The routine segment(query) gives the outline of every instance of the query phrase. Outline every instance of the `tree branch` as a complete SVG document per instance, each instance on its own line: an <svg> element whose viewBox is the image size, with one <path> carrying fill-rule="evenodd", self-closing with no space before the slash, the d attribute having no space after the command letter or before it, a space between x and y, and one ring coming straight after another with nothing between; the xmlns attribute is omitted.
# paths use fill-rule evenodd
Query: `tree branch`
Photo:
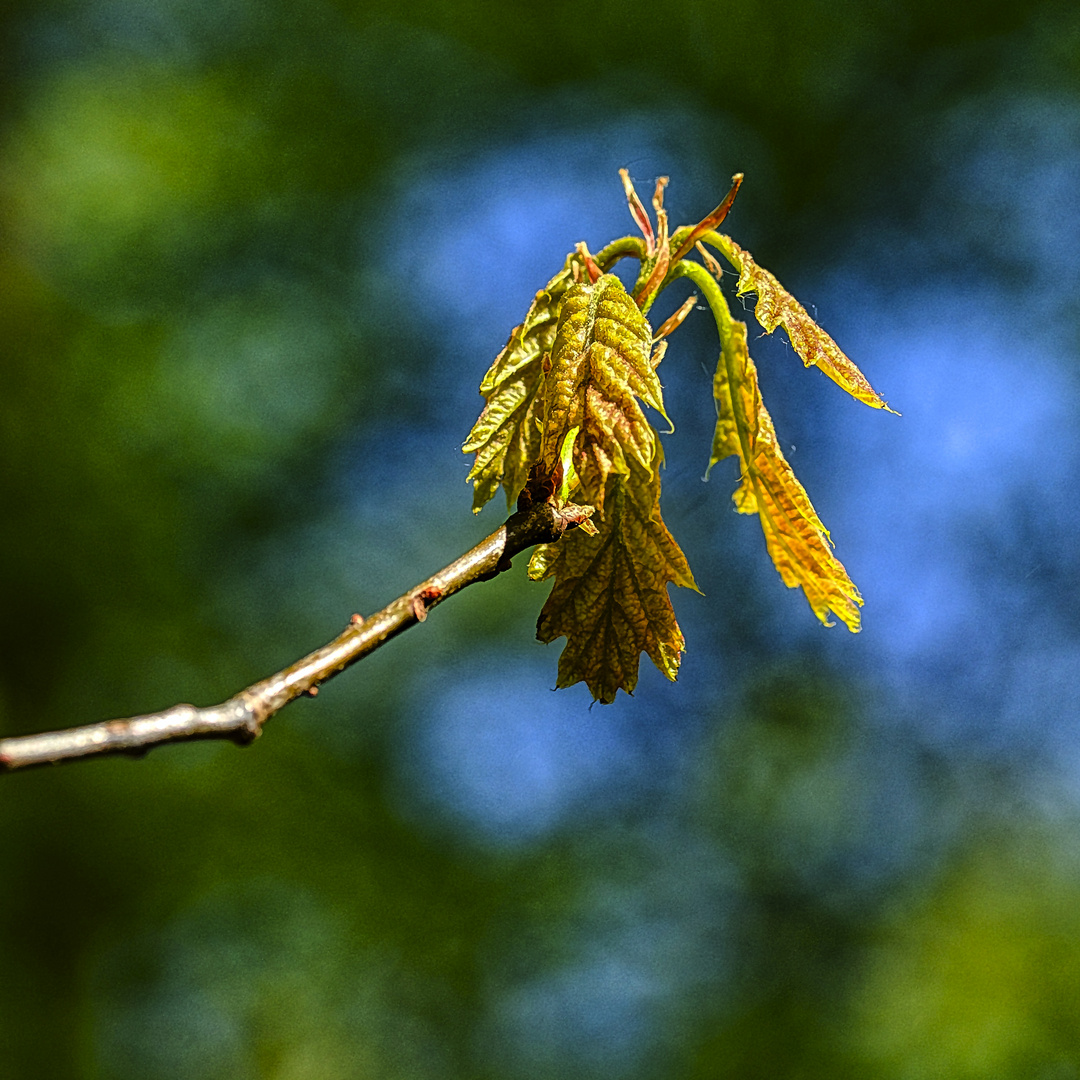
<svg viewBox="0 0 1080 1080"><path fill-rule="evenodd" d="M495 532L444 569L413 588L367 619L354 615L348 627L333 640L279 672L248 687L221 704L200 708L182 703L164 711L39 734L0 739L0 773L33 766L102 755L127 754L140 755L161 743L221 738L245 745L257 737L268 718L302 694L315 695L319 685L369 654L409 627L425 620L430 609L474 582L489 580L510 567L511 557L537 544L558 542L566 529L580 524L592 511L571 504L560 510L547 500L521 508Z"/></svg>

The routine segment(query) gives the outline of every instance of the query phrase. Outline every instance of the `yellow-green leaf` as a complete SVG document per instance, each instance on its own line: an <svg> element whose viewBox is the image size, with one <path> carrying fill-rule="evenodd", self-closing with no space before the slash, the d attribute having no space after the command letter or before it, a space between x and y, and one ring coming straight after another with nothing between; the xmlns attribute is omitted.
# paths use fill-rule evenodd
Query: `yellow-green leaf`
<svg viewBox="0 0 1080 1080"><path fill-rule="evenodd" d="M661 520L659 508L661 448L657 434L644 415L642 401L664 415L662 392L653 364L651 327L618 278L603 274L594 282L577 283L566 291L544 386L544 422L540 470L557 480L560 498L565 500L576 483L575 501L596 506L596 536L570 530L558 544L538 547L530 564L530 575L538 580L553 575L557 579L538 622L538 637L547 642L564 635L568 640L560 661L558 686L567 686L584 680L597 700L611 702L620 688L631 693L636 684L641 653L646 651L668 678L675 679L684 644L667 592L669 582L695 587L683 554Z"/></svg>
<svg viewBox="0 0 1080 1080"><path fill-rule="evenodd" d="M643 469L650 470L658 459L656 432L646 419L639 400L664 415L662 389L651 362L652 335L650 326L617 277L603 274L594 282L575 283L566 292L552 349L550 370L544 382L543 436L540 458L544 471L553 476L566 448L568 433L578 430L573 441L573 467L583 487L575 500L596 505L602 512L609 475L629 475L629 459L635 459Z"/></svg>
<svg viewBox="0 0 1080 1080"><path fill-rule="evenodd" d="M525 486L530 467L540 456L543 403L539 393L543 380L543 359L553 344L563 299L573 282L571 263L573 256L568 256L563 269L535 297L523 323L514 329L507 344L492 364L481 384L480 391L487 403L463 446L463 452L476 454L468 480L474 483L473 509L476 513L492 498L501 484L506 492L508 504L512 504Z"/></svg>
<svg viewBox="0 0 1080 1080"><path fill-rule="evenodd" d="M710 231L704 239L720 250L738 272L737 295L756 293L755 317L767 333L772 333L778 325L783 325L793 347L806 366L816 366L852 396L872 407L894 412L872 387L861 371L816 323L794 297L788 293L771 273L758 265L750 254L729 237Z"/></svg>
<svg viewBox="0 0 1080 1080"><path fill-rule="evenodd" d="M769 554L787 587L801 586L816 616L828 626L831 610L855 633L859 629L862 598L840 561L832 554L827 532L781 450L771 418L761 398L756 369L748 351L746 324L731 318L722 332L722 351L714 379L714 393L718 410L710 466L731 455L739 456L743 480L733 499L739 512L759 514Z"/></svg>
<svg viewBox="0 0 1080 1080"><path fill-rule="evenodd" d="M685 644L668 595L668 583L697 589L685 557L661 519L659 509L659 456L645 468L631 460L627 474L609 477L603 519L593 518L599 533L590 537L580 530L568 531L558 544L538 546L529 565L529 576L538 581L553 575L556 581L538 620L537 636L546 643L564 635L568 640L560 659L557 685L562 688L584 680L597 700L610 704L620 688L630 694L636 686L641 653L645 651L668 679L675 680Z"/></svg>

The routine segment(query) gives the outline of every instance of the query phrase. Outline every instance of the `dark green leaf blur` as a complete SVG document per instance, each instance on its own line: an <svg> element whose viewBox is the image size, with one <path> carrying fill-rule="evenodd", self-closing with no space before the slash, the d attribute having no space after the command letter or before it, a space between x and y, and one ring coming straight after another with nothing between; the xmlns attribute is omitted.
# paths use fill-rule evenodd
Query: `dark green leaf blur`
<svg viewBox="0 0 1080 1080"><path fill-rule="evenodd" d="M645 663L636 694L593 709L584 686L553 693L559 647L533 640L546 587L527 582L522 565L440 607L427 622L275 718L251 748L205 743L0 777L0 1079L5 1080L656 1080L1080 1079L1080 15L1073 4L895 0L693 0L575 3L277 0L8 0L0 25L0 735L19 734L225 697L335 635L353 612L372 612L498 526L501 504L473 518L461 443L479 412L478 382L533 296L581 239L593 248L633 230L616 170L627 166L643 194L665 173L674 224L696 221L721 199L735 170L747 177L726 228L807 306L904 418L870 412L802 364L781 338L750 337L780 439L866 600L862 634L824 628L772 570L757 523L732 512L733 463L702 479L710 447L715 331L699 311L675 334L660 373L676 433L665 440L664 511L704 593L672 596L689 648L676 686ZM673 287L652 312L657 324L686 298Z"/></svg>

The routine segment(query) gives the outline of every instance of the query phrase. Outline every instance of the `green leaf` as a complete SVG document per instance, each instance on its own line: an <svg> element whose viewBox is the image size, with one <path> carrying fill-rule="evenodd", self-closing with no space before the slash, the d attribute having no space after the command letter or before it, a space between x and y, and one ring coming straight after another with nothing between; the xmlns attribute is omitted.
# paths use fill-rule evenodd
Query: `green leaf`
<svg viewBox="0 0 1080 1080"><path fill-rule="evenodd" d="M828 626L830 610L836 614L853 633L859 630L862 598L840 561L833 554L826 530L780 448L773 423L761 397L756 368L747 350L745 322L732 322L733 331L726 342L714 378L714 394L719 412L709 465L734 454L740 457L742 481L733 498L739 513L759 515L770 556L787 587L801 586L816 616Z"/></svg>

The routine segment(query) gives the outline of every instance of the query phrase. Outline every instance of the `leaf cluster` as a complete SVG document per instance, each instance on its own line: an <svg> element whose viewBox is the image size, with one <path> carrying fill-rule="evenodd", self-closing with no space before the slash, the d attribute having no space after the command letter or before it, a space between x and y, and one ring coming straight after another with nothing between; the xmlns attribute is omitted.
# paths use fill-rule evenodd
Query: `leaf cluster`
<svg viewBox="0 0 1080 1080"><path fill-rule="evenodd" d="M738 512L758 515L769 553L786 586L802 588L816 616L828 626L833 613L853 632L859 630L862 597L832 550L829 535L782 452L748 349L746 323L734 319L719 284L725 272L709 249L717 250L739 275L735 295L755 294L755 317L768 334L781 325L806 366L816 366L850 394L871 407L889 409L864 376L794 298L735 241L715 230L729 212L743 177L739 174L721 205L696 224L670 232L662 198L667 179L659 180L652 201L656 225L642 204L625 170L620 170L628 203L642 234L614 241L594 256L583 243L567 256L563 268L541 290L480 384L485 406L462 448L475 456L468 479L473 483L476 512L502 487L510 504L551 498L561 509L572 502L585 508L581 524L558 543L538 546L529 565L531 579L555 578L537 625L540 640L568 639L559 664L558 686L585 681L596 700L611 702L619 689L633 692L643 651L669 679L675 680L685 643L668 595L668 584L697 589L686 558L662 520L660 503L663 448L645 407L669 422L657 373L670 334L697 303L694 295L654 333L646 315L654 300L671 283L686 276L700 289L713 315L721 344L713 385L717 418L709 465L732 455L739 457L742 478L733 498ZM609 270L620 258L637 258L641 267L631 294Z"/></svg>

